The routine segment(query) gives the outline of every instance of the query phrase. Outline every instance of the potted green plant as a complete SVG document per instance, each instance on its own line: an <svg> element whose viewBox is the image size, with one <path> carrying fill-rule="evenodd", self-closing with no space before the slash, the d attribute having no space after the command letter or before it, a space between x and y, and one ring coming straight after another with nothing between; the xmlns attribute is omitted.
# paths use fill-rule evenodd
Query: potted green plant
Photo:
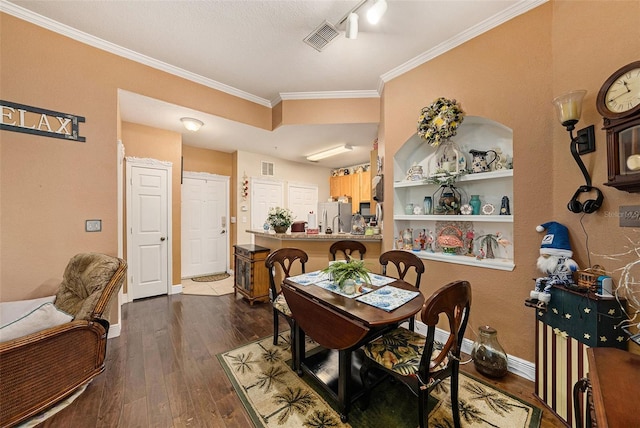
<svg viewBox="0 0 640 428"><path fill-rule="evenodd" d="M349 261L336 261L331 263L327 268L323 269L323 272L327 273L343 292L347 294L353 294L355 291L355 284L359 278L362 282L371 283L370 270L365 265L363 260L354 259L349 255Z"/></svg>
<svg viewBox="0 0 640 428"><path fill-rule="evenodd" d="M267 222L275 231L277 233L285 233L288 228L290 227L293 222L293 215L291 211L286 208L276 207L270 209L268 213Z"/></svg>

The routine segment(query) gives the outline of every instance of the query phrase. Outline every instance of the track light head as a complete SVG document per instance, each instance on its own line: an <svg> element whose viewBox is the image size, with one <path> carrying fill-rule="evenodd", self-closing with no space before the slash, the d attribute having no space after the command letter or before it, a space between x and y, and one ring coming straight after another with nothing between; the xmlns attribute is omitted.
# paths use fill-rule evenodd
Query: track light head
<svg viewBox="0 0 640 428"><path fill-rule="evenodd" d="M374 4L370 7L367 13L367 18L369 22L374 25L378 23L382 17L386 12L388 6L386 0L374 0Z"/></svg>
<svg viewBox="0 0 640 428"><path fill-rule="evenodd" d="M351 39L356 39L358 35L358 24L359 16L355 13L351 12L348 17L346 24L346 38Z"/></svg>

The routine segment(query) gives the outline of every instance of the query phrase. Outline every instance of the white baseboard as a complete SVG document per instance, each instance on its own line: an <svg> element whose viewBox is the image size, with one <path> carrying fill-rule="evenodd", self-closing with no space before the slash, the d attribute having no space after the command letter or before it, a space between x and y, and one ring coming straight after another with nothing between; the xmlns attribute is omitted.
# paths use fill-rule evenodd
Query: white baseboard
<svg viewBox="0 0 640 428"><path fill-rule="evenodd" d="M174 284L171 288L170 293L171 295L175 294L179 294L182 293L182 284Z"/></svg>
<svg viewBox="0 0 640 428"><path fill-rule="evenodd" d="M121 324L113 324L109 326L108 339L114 338L120 336L121 332Z"/></svg>
<svg viewBox="0 0 640 428"><path fill-rule="evenodd" d="M530 381L535 381L535 363L508 354L508 371L516 375L524 378ZM474 341L464 338L462 346L462 352L470 355L471 353ZM435 336L435 340L445 343L449 334L444 330L440 329L436 329ZM426 325L417 319L416 320L416 331L426 336L427 330Z"/></svg>

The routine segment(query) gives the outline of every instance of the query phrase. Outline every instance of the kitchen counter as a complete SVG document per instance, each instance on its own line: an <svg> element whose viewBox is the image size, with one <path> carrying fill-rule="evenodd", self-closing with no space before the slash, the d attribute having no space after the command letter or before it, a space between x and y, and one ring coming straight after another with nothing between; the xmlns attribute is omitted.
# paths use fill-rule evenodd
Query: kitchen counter
<svg viewBox="0 0 640 428"><path fill-rule="evenodd" d="M326 234L322 233L318 234L307 234L306 232L302 232L278 234L273 232L266 232L262 230L246 230L246 232L253 234L257 237L259 236L279 240L326 240L334 242L341 240L375 241L382 241L382 234L372 235L354 235L347 233L338 233Z"/></svg>
<svg viewBox="0 0 640 428"><path fill-rule="evenodd" d="M382 245L382 235L357 235L333 233L334 234L307 234L303 232L297 233L291 233L277 234L273 232L269 233L262 230L247 230L247 232L254 235L254 244L268 248L272 251L282 248L292 247L301 249L306 252L309 257L306 267L306 271L309 272L325 268L332 259L329 250L330 246L335 242L343 240L356 240L365 244L366 252L364 258L366 266L374 273L381 273L379 261Z"/></svg>

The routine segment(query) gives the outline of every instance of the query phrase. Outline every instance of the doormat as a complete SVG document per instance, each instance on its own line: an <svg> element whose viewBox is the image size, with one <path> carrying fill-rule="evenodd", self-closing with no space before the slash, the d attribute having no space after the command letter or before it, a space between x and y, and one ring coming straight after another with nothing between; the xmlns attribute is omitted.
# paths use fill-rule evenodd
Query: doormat
<svg viewBox="0 0 640 428"><path fill-rule="evenodd" d="M230 275L227 273L218 273L220 274L207 275L198 277L194 277L190 279L193 281L198 282L212 282L222 280L228 278Z"/></svg>
<svg viewBox="0 0 640 428"><path fill-rule="evenodd" d="M357 402L352 405L349 415L349 423L343 424L331 404L331 400L308 374L300 378L290 367L290 356L289 331L279 335L279 344L275 347L270 336L217 356L236 392L256 427L318 427L415 428L418 424L417 398L400 382L383 381L372 390L370 406L363 411ZM463 428L483 427L536 428L540 426L542 410L461 371L459 388L460 414ZM449 382L445 381L430 394L430 400L437 401L429 416L429 424L436 427L453 427L449 394ZM306 343L307 351L318 345L313 343Z"/></svg>

